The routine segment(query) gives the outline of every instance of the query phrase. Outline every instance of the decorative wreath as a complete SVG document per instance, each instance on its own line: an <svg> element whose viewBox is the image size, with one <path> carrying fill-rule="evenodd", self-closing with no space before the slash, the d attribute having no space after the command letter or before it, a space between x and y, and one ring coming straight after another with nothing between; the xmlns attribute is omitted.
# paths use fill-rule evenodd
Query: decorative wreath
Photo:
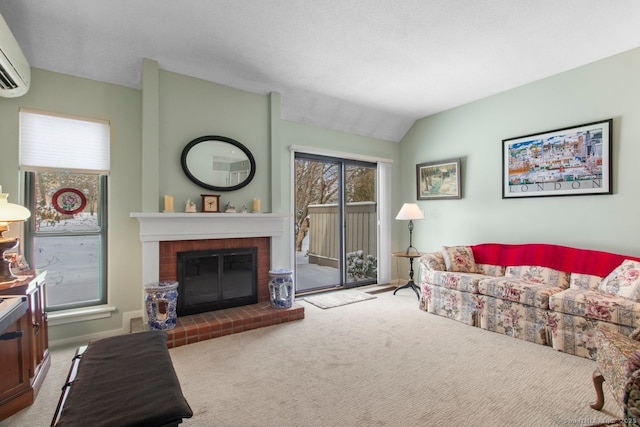
<svg viewBox="0 0 640 427"><path fill-rule="evenodd" d="M72 215L80 212L85 208L87 201L85 195L79 190L72 188L62 188L54 193L52 200L52 204L57 211L63 214L67 214Z"/></svg>

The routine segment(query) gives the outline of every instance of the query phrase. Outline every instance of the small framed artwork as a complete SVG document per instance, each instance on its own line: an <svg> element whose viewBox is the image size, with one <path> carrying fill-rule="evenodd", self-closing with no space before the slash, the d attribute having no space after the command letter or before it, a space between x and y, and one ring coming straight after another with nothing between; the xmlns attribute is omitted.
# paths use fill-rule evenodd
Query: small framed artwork
<svg viewBox="0 0 640 427"><path fill-rule="evenodd" d="M220 200L219 202L220 196L218 195L214 195L202 194L202 212L212 212L216 213L220 212Z"/></svg>
<svg viewBox="0 0 640 427"><path fill-rule="evenodd" d="M423 163L416 165L417 193L417 200L461 199L461 181L460 177L461 173L460 163L460 158L456 158L440 161Z"/></svg>
<svg viewBox="0 0 640 427"><path fill-rule="evenodd" d="M514 138L502 140L502 199L511 198L606 194L612 194L612 119Z"/></svg>
<svg viewBox="0 0 640 427"><path fill-rule="evenodd" d="M55 210L62 214L73 215L81 212L86 206L87 200L85 196L81 191L74 188L62 188L55 192L52 198L52 204Z"/></svg>

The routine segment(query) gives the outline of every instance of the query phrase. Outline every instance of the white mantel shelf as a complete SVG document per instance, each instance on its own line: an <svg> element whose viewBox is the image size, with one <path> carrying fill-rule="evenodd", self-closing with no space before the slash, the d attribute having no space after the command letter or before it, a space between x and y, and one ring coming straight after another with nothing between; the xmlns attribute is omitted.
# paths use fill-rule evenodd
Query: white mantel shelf
<svg viewBox="0 0 640 427"><path fill-rule="evenodd" d="M140 222L140 239L142 243L142 279L145 284L159 281L159 242L164 241L215 239L264 237L271 237L271 268L291 268L290 261L286 258L287 246L285 229L292 215L286 214L261 213L176 213L134 212L129 215Z"/></svg>
<svg viewBox="0 0 640 427"><path fill-rule="evenodd" d="M138 219L140 226L140 241L153 241L192 240L229 238L260 237L278 237L284 235L285 220L292 216L288 214L260 213L146 213L133 212L130 216Z"/></svg>

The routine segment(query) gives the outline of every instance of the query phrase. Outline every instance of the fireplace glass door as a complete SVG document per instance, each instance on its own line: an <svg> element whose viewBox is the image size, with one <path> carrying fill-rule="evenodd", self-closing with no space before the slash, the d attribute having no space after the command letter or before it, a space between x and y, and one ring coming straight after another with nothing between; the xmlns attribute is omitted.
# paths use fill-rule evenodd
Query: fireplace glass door
<svg viewBox="0 0 640 427"><path fill-rule="evenodd" d="M178 316L193 314L220 309L257 303L257 248L244 248L242 249L230 249L178 252L178 297L177 312Z"/></svg>

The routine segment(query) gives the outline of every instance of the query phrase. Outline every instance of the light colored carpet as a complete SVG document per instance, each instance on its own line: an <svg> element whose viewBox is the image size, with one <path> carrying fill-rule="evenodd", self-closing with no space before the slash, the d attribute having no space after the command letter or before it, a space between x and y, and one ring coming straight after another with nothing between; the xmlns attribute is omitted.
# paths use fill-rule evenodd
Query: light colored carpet
<svg viewBox="0 0 640 427"><path fill-rule="evenodd" d="M306 316L304 320L253 330L171 349L170 353L184 393L194 412L194 417L183 422L184 427L391 426L548 426L589 425L619 417L621 412L610 393L606 391L604 412L593 411L588 405L595 397L591 377L596 362L555 351L551 348L525 342L420 311L414 294L383 292L371 301L324 310L302 301ZM53 365L35 404L0 424L4 426L48 426L73 354L72 348L53 351Z"/></svg>
<svg viewBox="0 0 640 427"><path fill-rule="evenodd" d="M304 297L303 300L322 309L327 309L377 298L376 296L356 290L349 289L347 290L343 290L335 291Z"/></svg>

